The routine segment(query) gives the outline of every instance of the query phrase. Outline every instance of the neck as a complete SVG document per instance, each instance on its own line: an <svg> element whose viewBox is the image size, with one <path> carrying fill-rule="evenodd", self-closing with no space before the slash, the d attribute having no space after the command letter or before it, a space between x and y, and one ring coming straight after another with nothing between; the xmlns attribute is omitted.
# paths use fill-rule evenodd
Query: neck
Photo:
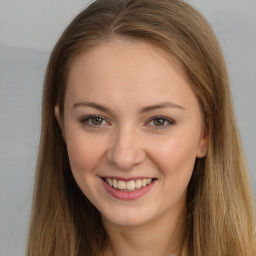
<svg viewBox="0 0 256 256"><path fill-rule="evenodd" d="M153 221L137 226L122 226L116 225L110 222L103 216L102 217L103 224L108 236L108 240L106 244L104 252L104 256L120 256L118 255L127 256L133 255L140 256L158 255L165 256L176 256L180 255L181 251L182 241L182 236L184 229L184 214L177 216L161 216L161 218L155 219Z"/></svg>

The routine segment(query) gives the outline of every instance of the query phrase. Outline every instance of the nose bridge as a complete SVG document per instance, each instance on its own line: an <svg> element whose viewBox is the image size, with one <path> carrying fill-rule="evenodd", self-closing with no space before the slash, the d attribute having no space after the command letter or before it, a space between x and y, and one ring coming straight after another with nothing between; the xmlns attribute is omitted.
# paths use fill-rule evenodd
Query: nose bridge
<svg viewBox="0 0 256 256"><path fill-rule="evenodd" d="M143 161L145 157L145 153L142 144L139 133L136 128L130 125L123 125L118 128L113 135L113 140L109 149L107 155L108 160L116 165L121 169L128 170L132 168L133 166L138 164Z"/></svg>

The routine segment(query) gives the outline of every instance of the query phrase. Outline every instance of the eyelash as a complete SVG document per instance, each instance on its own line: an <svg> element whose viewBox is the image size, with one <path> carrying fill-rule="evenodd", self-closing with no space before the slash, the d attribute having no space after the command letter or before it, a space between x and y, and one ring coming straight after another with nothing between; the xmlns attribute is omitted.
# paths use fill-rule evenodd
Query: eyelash
<svg viewBox="0 0 256 256"><path fill-rule="evenodd" d="M150 125L154 128L152 129L164 129L175 124L175 120L174 122L172 119L162 116L153 116L146 122L144 126L149 126L147 125L151 122L157 121L155 120L160 119L163 121L164 125L156 126L158 125ZM82 118L80 122L85 126L94 128L98 129L103 127L101 126L105 126L106 124L101 124L97 125L92 123L92 120L96 118L102 119L102 122L106 122L109 126L109 122L103 117L99 115L90 115Z"/></svg>
<svg viewBox="0 0 256 256"><path fill-rule="evenodd" d="M169 127L170 126L174 125L175 123L172 119L162 116L153 116L153 117L149 119L150 120L146 122L146 126L147 125L151 122L153 122L157 120L158 119L159 119L163 120L164 124L164 125L159 126L155 125L153 125L151 126L155 129L164 129ZM168 124L165 124L166 122Z"/></svg>
<svg viewBox="0 0 256 256"><path fill-rule="evenodd" d="M99 115L91 115L87 116L83 118L82 118L80 122L84 125L88 127L99 128L100 128L104 125L101 124L97 125L92 123L92 120L96 118L98 118L102 119L103 122L107 122L108 123L105 118Z"/></svg>

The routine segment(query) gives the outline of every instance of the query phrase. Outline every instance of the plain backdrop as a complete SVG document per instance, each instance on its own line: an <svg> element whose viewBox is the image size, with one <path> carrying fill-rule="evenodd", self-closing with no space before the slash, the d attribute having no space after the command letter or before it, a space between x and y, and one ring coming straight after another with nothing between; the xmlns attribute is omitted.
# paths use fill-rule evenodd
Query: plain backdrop
<svg viewBox="0 0 256 256"><path fill-rule="evenodd" d="M76 0L0 0L0 256L18 256L25 255L25 245L30 208L37 151L40 132L40 108L43 78L50 51L63 30L77 13L87 5L88 1ZM256 171L256 62L256 0L186 0L201 11L211 24L222 46L229 70L236 112L252 181L255 191Z"/></svg>

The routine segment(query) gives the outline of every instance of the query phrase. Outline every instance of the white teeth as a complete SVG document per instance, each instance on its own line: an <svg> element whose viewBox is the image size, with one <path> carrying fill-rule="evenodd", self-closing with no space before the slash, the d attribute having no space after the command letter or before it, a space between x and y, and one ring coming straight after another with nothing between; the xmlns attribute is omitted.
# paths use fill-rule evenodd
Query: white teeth
<svg viewBox="0 0 256 256"><path fill-rule="evenodd" d="M151 178L145 179L141 179L131 180L127 182L123 181L124 180L120 180L108 178L107 177L106 181L109 185L120 190L129 191L133 191L137 189L139 189L148 185L152 182L152 180Z"/></svg>
<svg viewBox="0 0 256 256"><path fill-rule="evenodd" d="M134 180L130 180L132 181L128 181L126 184L126 188L129 190L133 190L136 189L135 182Z"/></svg>
<svg viewBox="0 0 256 256"><path fill-rule="evenodd" d="M117 180L115 179L113 179L112 182L114 188L117 188L118 184L117 186Z"/></svg>
<svg viewBox="0 0 256 256"><path fill-rule="evenodd" d="M121 180L118 180L117 184L117 188L121 190L122 189L126 189L126 182Z"/></svg>
<svg viewBox="0 0 256 256"><path fill-rule="evenodd" d="M141 179L137 179L139 180L136 180L135 185L137 189L140 189L142 187L142 183Z"/></svg>
<svg viewBox="0 0 256 256"><path fill-rule="evenodd" d="M111 187L113 184L113 183L111 179L109 178L107 178L107 182Z"/></svg>

